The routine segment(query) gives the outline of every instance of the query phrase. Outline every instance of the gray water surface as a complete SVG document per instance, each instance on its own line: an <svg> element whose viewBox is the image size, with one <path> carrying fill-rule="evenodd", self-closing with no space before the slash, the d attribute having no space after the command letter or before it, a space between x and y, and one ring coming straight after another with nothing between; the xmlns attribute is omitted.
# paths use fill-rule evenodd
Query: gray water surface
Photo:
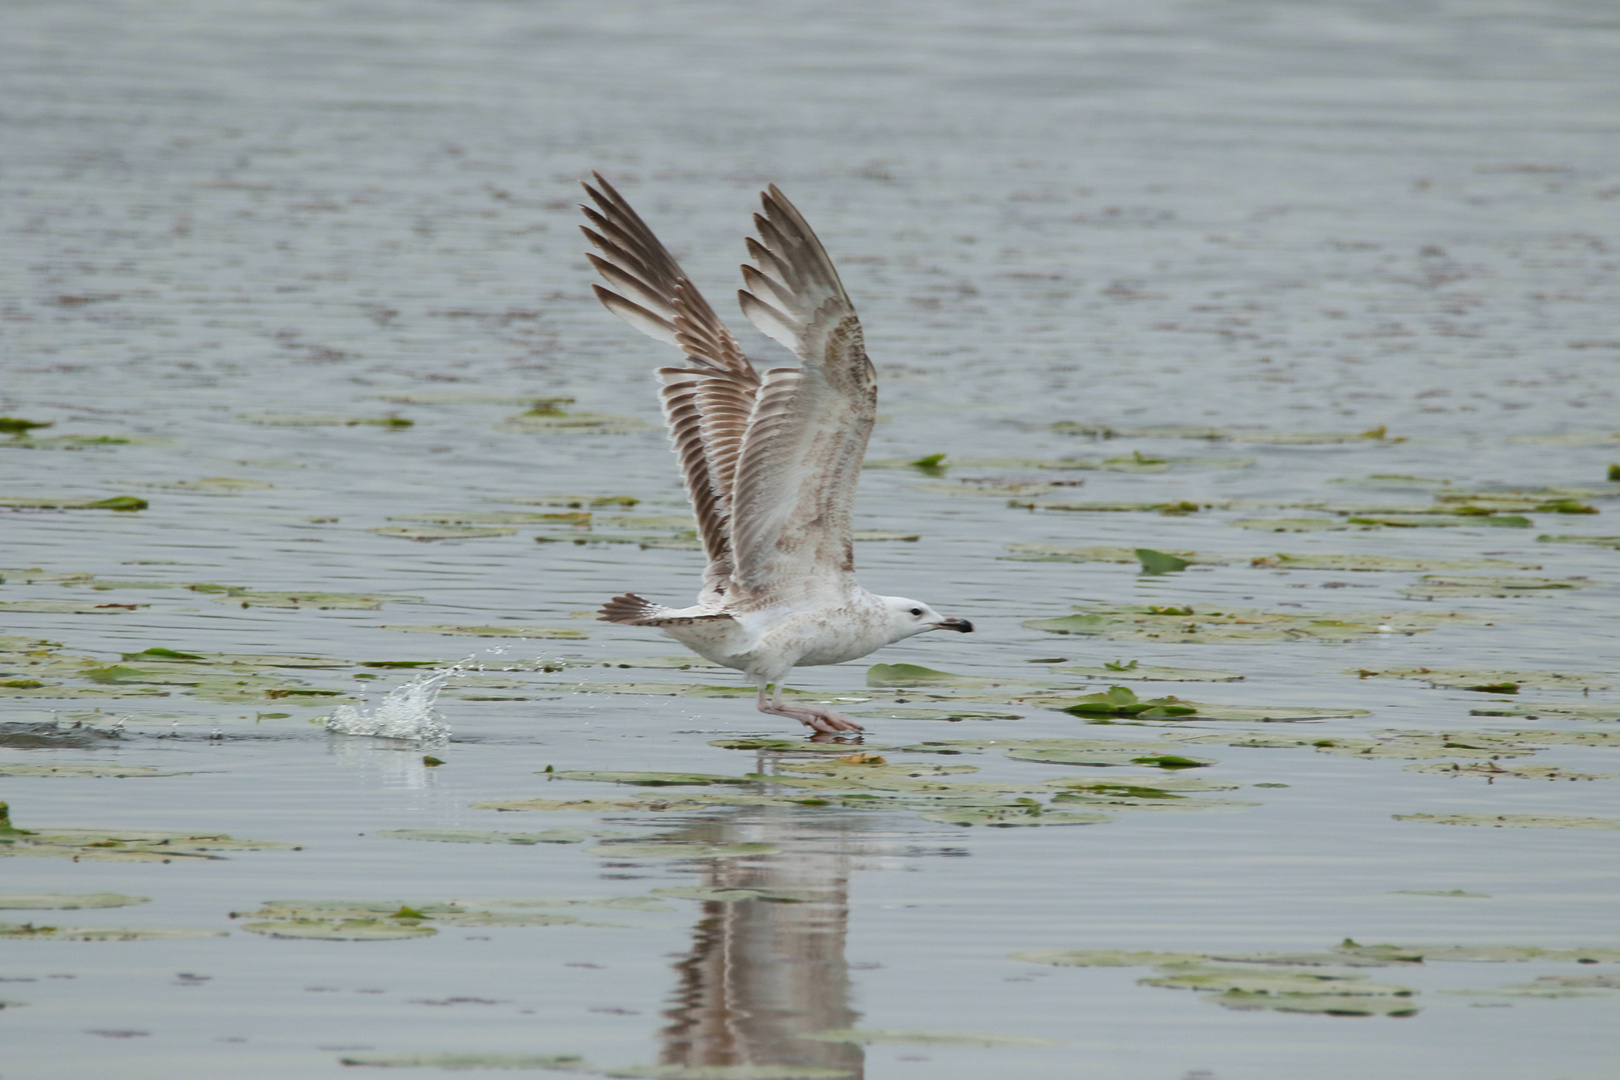
<svg viewBox="0 0 1620 1080"><path fill-rule="evenodd" d="M1175 967L1052 966L1011 957L1035 950L1119 950L1232 958L1365 944L1620 949L1620 746L1556 743L1498 766L1554 766L1587 780L1413 772L1406 765L1478 764L1464 740L1502 732L1617 733L1620 552L1538 537L1618 534L1620 169L1615 160L1620 24L1611 5L1590 2L997 4L135 3L13 0L0 15L0 415L50 424L0 442L0 789L18 829L225 834L297 847L160 860L23 857L0 860L0 895L121 893L151 902L109 909L0 911L6 924L213 931L227 936L117 942L0 935L0 1078L335 1077L387 1054L580 1056L580 1069L677 1077L1060 1078L1570 1080L1613 1075L1616 968L1551 957L1334 969L1403 988L1408 1015L1346 1016L1151 984ZM812 758L710 745L746 737L801 738L743 698L670 696L670 686L736 685L734 673L636 665L680 652L654 632L594 623L593 609L621 590L686 604L702 573L649 374L674 356L611 318L590 295L576 182L597 168L621 187L727 317L757 191L778 182L820 232L861 314L882 394L856 526L918 537L857 544L862 583L974 620L977 634L916 637L859 663L797 672L793 685L869 713L866 748L890 761L974 765L980 783L1197 777L1234 805L1182 813L1118 804L1095 826L970 828L854 801L500 813L473 803L649 797L711 790L544 778L542 769L787 774ZM618 901L549 909L581 923L511 926L404 920L436 934L388 941L306 940L242 929L270 900L433 903L484 898ZM1394 632L1206 641L1172 621L1159 638L1057 635L1022 625L1101 605L1312 615ZM1177 742L1203 769L1100 768L874 749L943 740L1182 739L1204 735L1302 740L1289 748ZM1297 724L1181 718L1101 725L1016 697L1118 686L1210 704L1341 711ZM369 709L425 670L367 663L460 662L436 708L453 737L428 744L328 734L320 720L342 703ZM1277 553L1507 562L1452 574L1551 579L1561 588L1425 599L1423 573L1252 565ZM1155 577L1132 563L1007 560L1017 544L1191 551L1220 562ZM239 683L154 681L150 649L252 656ZM1449 489L1524 526L1352 524L1432 505ZM1449 732L1452 755L1359 759L1310 742ZM999 684L975 691L869 687L871 663L919 665ZM601 831L572 843L435 843L378 834L396 830ZM1050 670L1128 662L1242 674L1238 682L1157 682ZM1575 679L1505 694L1359 671L1479 671L1481 687L1540 671ZM415 540L383 533L504 514L575 512L591 521L481 521L491 535ZM1029 1044L804 1040L850 1030L998 1035ZM97 778L5 774L11 765L149 767L184 775ZM1058 503L1182 503L1193 512L1059 510ZM657 898L652 889L752 889L758 900ZM1515 815L1498 829L1409 818L1422 815ZM733 327L767 367L788 360L737 318ZM142 498L139 512L25 505ZM1311 519L1331 531L1256 531L1252 519ZM540 637L479 637L431 627L503 627ZM723 845L660 858L643 843ZM1408 633L1402 619L1468 616Z"/></svg>

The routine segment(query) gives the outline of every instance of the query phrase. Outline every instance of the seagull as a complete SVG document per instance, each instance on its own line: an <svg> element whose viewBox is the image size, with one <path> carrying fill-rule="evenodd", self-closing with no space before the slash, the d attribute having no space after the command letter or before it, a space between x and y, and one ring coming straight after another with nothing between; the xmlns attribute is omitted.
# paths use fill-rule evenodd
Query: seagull
<svg viewBox="0 0 1620 1080"><path fill-rule="evenodd" d="M819 733L859 732L862 727L847 716L815 705L783 702L784 681L794 667L834 664L863 657L889 644L932 630L974 631L971 621L942 615L920 600L872 594L856 582L852 538L852 501L876 412L876 373L864 350L861 325L828 254L801 215L774 184L765 191L747 249L755 264L741 266L747 289L738 292L742 312L761 332L795 353L802 365L757 371L727 327L637 213L598 172L582 230L599 253L586 256L612 289L593 284L596 296L616 317L685 353L683 366L658 368L661 402L708 561L696 606L672 609L630 593L613 597L598 612L600 622L657 628L711 662L741 671L758 686L758 711L798 720Z"/></svg>

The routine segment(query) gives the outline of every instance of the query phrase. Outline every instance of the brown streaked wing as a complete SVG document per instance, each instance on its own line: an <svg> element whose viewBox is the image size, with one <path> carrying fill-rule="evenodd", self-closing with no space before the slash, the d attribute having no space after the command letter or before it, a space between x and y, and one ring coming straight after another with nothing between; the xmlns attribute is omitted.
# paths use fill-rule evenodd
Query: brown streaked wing
<svg viewBox="0 0 1620 1080"><path fill-rule="evenodd" d="M734 578L753 602L801 599L852 583L853 563L851 538L853 497L876 411L876 374L866 355L860 323L827 254L801 215L774 185L761 196L765 214L754 217L760 239L748 245L759 267L742 268L751 290L738 293L744 311L757 328L794 351L803 362L802 368L767 371L742 447L732 499Z"/></svg>

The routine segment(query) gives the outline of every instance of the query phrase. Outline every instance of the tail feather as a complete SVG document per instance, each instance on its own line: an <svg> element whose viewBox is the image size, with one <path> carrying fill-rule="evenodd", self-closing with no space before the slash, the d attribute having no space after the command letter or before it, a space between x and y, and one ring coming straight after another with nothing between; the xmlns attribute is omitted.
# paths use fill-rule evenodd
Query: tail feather
<svg viewBox="0 0 1620 1080"><path fill-rule="evenodd" d="M643 625L645 620L657 618L659 614L673 610L633 594L628 593L614 597L599 609L598 620L622 625Z"/></svg>
<svg viewBox="0 0 1620 1080"><path fill-rule="evenodd" d="M688 625L693 623L732 619L731 615L723 613L692 614L703 609L673 609L653 602L632 594L622 594L611 599L598 611L598 620L622 625L653 626Z"/></svg>

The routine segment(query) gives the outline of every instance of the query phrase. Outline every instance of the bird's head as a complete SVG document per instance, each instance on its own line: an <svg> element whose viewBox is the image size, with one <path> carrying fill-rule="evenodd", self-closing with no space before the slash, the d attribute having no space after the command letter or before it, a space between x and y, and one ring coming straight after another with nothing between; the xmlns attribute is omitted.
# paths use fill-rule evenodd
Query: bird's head
<svg viewBox="0 0 1620 1080"><path fill-rule="evenodd" d="M880 597L887 616L891 643L931 630L951 630L966 633L973 632L974 627L970 621L959 618L943 616L924 603L901 597Z"/></svg>

